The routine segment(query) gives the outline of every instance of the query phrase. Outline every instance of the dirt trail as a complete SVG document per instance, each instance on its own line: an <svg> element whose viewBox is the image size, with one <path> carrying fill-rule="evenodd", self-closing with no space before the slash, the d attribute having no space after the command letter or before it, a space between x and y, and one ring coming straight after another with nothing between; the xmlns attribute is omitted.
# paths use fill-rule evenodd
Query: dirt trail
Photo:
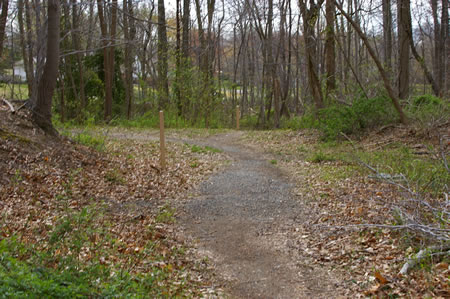
<svg viewBox="0 0 450 299"><path fill-rule="evenodd" d="M286 235L286 230L305 220L308 216L301 202L293 197L291 193L292 186L283 174L263 156L239 144L240 132L233 132L212 137L200 143L221 149L233 159L232 163L224 170L212 176L200 186L198 196L184 203L178 222L184 227L186 234L196 239L199 250L214 262L220 280L224 283L226 291L237 298L327 298L336 297L333 284L325 271L312 268L305 260L299 259L298 251L293 256L288 253L289 241Z"/></svg>
<svg viewBox="0 0 450 299"><path fill-rule="evenodd" d="M194 197L181 202L177 208L179 212L177 223L180 232L186 237L194 241L201 257L207 256L213 263L215 273L227 296L238 298L331 298L344 297L338 286L342 284L332 273L312 263L311 257L299 250L300 246L290 236L297 229L310 220L312 216L306 204L292 194L293 185L285 174L269 162L270 158L259 151L244 146L240 140L243 133L234 131L213 136L206 139L191 139L168 135L165 139L170 142L179 142L219 148L232 158L232 162L228 167L213 175L200 185ZM118 139L159 140L158 132L109 132L107 136Z"/></svg>

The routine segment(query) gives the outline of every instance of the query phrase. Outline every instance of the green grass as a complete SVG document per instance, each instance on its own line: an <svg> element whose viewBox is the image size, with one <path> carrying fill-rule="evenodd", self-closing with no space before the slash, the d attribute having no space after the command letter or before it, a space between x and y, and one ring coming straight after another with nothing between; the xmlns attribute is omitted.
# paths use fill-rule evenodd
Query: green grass
<svg viewBox="0 0 450 299"><path fill-rule="evenodd" d="M150 239L139 253L131 255L120 251L126 244L122 244L110 230L111 224L105 218L105 207L98 204L84 208L79 211L69 210L59 218L49 233L47 238L38 244L22 244L20 235L3 238L0 242L0 298L161 298L184 297L189 296L189 289L192 285L184 274L184 270L171 265L166 257L159 254L160 241ZM157 222L173 222L174 216L174 210L168 206L163 206L156 217ZM136 272L132 270L136 259L145 259L149 267L145 272ZM182 258L183 248L171 251L172 258ZM110 262L104 263L112 256L119 256L123 262L118 263ZM142 234L152 235L154 228L149 225L148 232L143 231ZM89 259L80 258L82 253L91 255Z"/></svg>
<svg viewBox="0 0 450 299"><path fill-rule="evenodd" d="M212 147L208 146L204 146L192 145L191 147L191 151L194 153L221 153L222 151L222 150Z"/></svg>
<svg viewBox="0 0 450 299"><path fill-rule="evenodd" d="M393 144L386 148L371 152L359 151L358 154L363 161L373 166L381 173L385 173L391 175L402 175L415 185L414 190L422 192L430 192L435 195L444 191L450 180L450 175L446 169L442 161L429 156L416 155L412 150L405 146L400 144ZM430 148L431 152L434 149Z"/></svg>
<svg viewBox="0 0 450 299"><path fill-rule="evenodd" d="M350 175L356 170L361 174L366 175L371 173L369 169L359 164L359 160L375 168L378 172L387 174L393 176L403 175L412 185L416 191L428 192L435 196L444 191L450 180L450 175L446 169L441 159L436 159L430 155L417 155L408 147L400 143L393 143L382 149L368 151L360 149L356 150L347 142L322 142L309 146L307 151L312 153L307 158L307 160L314 163L331 162L337 162L338 164L332 166L340 171L326 171L327 165L322 165L323 170L330 175L335 176L342 177L339 172L343 170L343 174ZM305 152L305 147L303 146L298 150L300 155ZM437 151L430 144L429 152Z"/></svg>
<svg viewBox="0 0 450 299"><path fill-rule="evenodd" d="M86 132L81 132L83 133L76 134L74 138L75 141L79 143L96 149L100 151L104 149L105 143L105 138L96 136L94 136Z"/></svg>
<svg viewBox="0 0 450 299"><path fill-rule="evenodd" d="M28 88L27 84L12 84L0 83L0 97L5 97L9 99L24 100L28 99Z"/></svg>
<svg viewBox="0 0 450 299"><path fill-rule="evenodd" d="M310 162L316 163L327 162L335 161L337 159L330 154L325 153L321 151L317 151L319 152L316 152L309 158Z"/></svg>

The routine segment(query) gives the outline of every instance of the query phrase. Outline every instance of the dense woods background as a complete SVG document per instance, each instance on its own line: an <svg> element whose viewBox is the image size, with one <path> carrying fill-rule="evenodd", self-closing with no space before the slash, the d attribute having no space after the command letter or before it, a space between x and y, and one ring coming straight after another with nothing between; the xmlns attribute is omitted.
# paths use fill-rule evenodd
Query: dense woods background
<svg viewBox="0 0 450 299"><path fill-rule="evenodd" d="M450 49L448 0L169 0L0 0L0 297L136 297L140 298L223 297L222 291L241 297L275 294L302 289L308 294L283 297L331 297L450 298L448 279L450 259L449 196L450 168ZM159 160L161 146L158 142L158 113L162 109L165 113L167 142L167 168ZM237 125L240 116L240 127L269 130L221 130ZM223 272L213 261L218 255L226 268ZM222 247L201 248L203 240ZM185 224L178 222L188 211ZM197 242L194 230L202 231ZM210 188L197 187L202 182Z"/></svg>
<svg viewBox="0 0 450 299"><path fill-rule="evenodd" d="M317 126L332 119L340 118L337 131L351 131L358 128L398 121L407 123L419 105L434 105L434 111L449 94L449 62L450 52L448 0L384 0L254 1L243 0L147 1L126 0L91 1L75 0L59 1L1 0L0 42L2 93L6 98L29 99L32 107L42 107L43 102L37 98L51 98L52 88L40 82L47 77L57 82L51 111L38 113L48 120L52 111L56 121L81 123L87 120L117 123L132 119L131 125L156 125L156 111L161 108L168 112L169 126L186 126L225 127L234 123L235 107L240 105L243 125L255 127ZM59 22L52 22L52 4L59 15ZM52 32L59 35L59 41L51 41ZM53 65L53 71L45 68L46 63ZM41 85L46 94L38 91Z"/></svg>

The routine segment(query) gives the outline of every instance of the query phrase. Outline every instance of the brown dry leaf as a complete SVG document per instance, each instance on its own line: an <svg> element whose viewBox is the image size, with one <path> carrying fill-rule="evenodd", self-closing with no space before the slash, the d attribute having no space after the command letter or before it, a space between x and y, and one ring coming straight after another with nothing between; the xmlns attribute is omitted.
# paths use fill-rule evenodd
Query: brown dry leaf
<svg viewBox="0 0 450 299"><path fill-rule="evenodd" d="M364 292L364 295L368 296L375 295L379 290L382 285L375 285L373 286L368 290Z"/></svg>
<svg viewBox="0 0 450 299"><path fill-rule="evenodd" d="M377 270L374 275L378 282L382 285L389 283L389 281L380 273L381 272Z"/></svg>

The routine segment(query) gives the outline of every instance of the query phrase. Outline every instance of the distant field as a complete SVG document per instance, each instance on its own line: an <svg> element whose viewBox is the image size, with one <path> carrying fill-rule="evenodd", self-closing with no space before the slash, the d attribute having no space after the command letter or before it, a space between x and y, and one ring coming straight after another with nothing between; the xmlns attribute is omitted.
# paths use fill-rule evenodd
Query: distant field
<svg viewBox="0 0 450 299"><path fill-rule="evenodd" d="M0 83L0 97L4 97L9 99L24 100L28 98L28 88L26 84L12 84Z"/></svg>

